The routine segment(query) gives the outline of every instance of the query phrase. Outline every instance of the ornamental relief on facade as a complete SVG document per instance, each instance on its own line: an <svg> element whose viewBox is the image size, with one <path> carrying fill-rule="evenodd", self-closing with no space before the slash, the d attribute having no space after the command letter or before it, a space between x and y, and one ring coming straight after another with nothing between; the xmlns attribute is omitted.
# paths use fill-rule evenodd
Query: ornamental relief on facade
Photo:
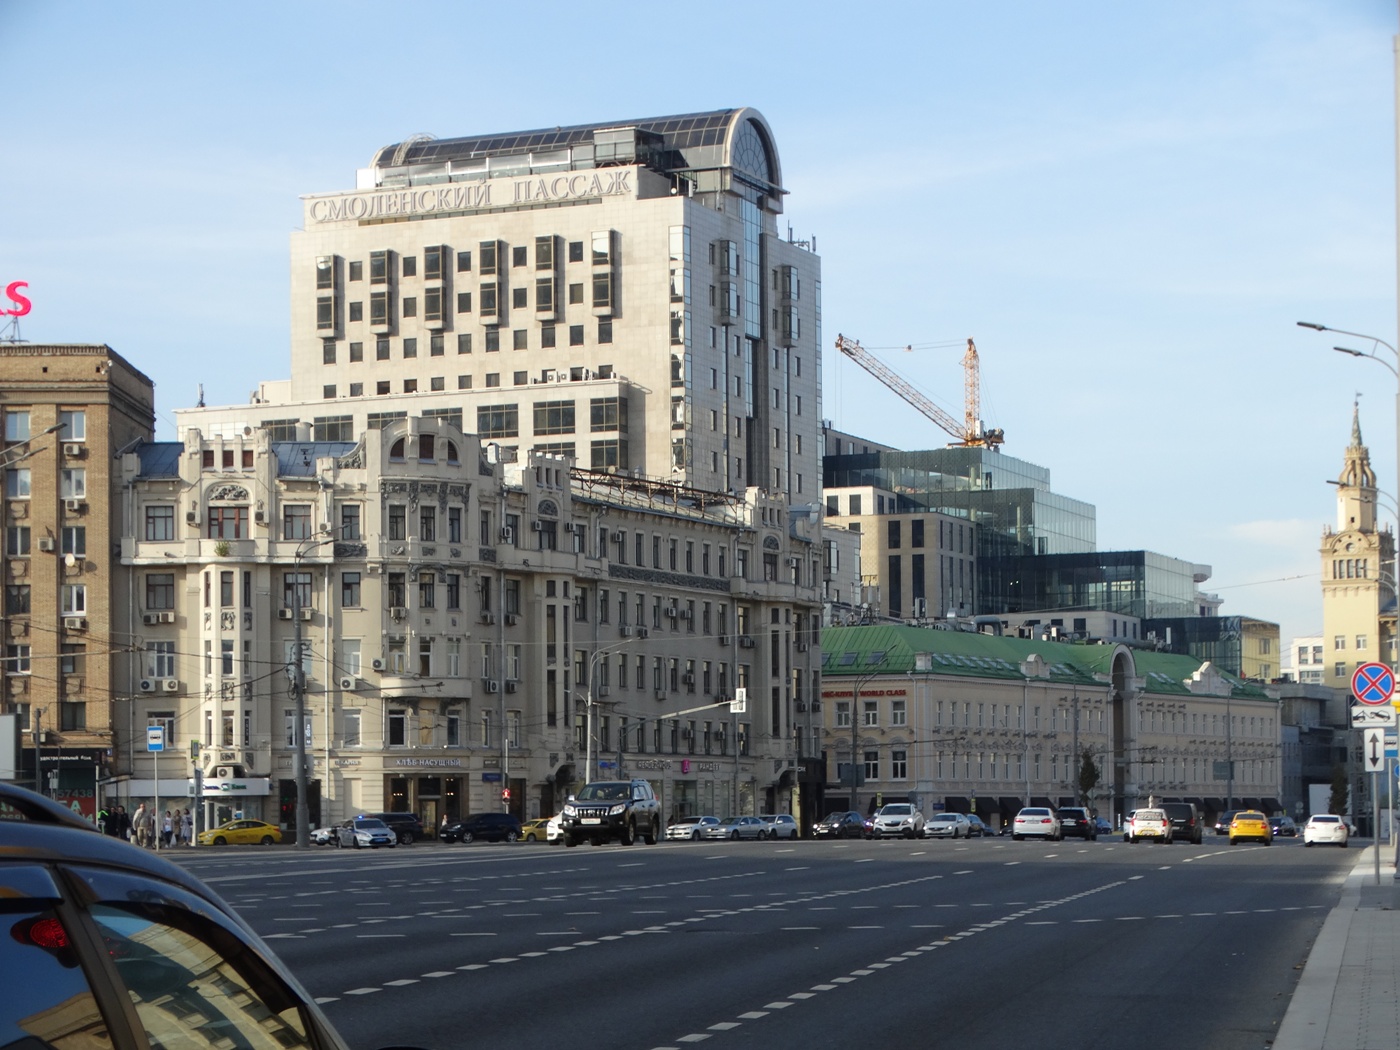
<svg viewBox="0 0 1400 1050"><path fill-rule="evenodd" d="M211 502L230 502L247 503L249 499L249 494L247 489L241 486L233 484L222 484L209 489L207 498Z"/></svg>

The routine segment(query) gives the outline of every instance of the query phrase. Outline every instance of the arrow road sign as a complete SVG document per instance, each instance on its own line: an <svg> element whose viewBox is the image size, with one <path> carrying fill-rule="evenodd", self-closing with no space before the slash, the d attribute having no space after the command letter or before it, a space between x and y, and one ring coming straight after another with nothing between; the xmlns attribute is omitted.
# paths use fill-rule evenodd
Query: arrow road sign
<svg viewBox="0 0 1400 1050"><path fill-rule="evenodd" d="M1351 680L1352 692L1360 703L1371 705L1379 705L1389 703L1395 691L1395 678L1393 672L1383 664L1372 662L1362 664L1356 669Z"/></svg>
<svg viewBox="0 0 1400 1050"><path fill-rule="evenodd" d="M1371 773L1381 772L1385 767L1384 746L1384 729L1380 728L1364 729L1363 762L1364 771Z"/></svg>

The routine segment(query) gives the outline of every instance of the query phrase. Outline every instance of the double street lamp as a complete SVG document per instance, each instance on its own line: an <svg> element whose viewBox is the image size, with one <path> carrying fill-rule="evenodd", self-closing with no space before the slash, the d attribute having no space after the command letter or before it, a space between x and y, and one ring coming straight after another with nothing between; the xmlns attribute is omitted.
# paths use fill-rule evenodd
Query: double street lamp
<svg viewBox="0 0 1400 1050"><path fill-rule="evenodd" d="M306 747L306 688L302 630L302 583L300 576L302 559L320 546L334 542L338 537L334 530L319 536L307 537L300 542L293 556L293 579L291 585L291 610L294 633L292 663L288 670L295 701L294 750L294 774L296 790L295 843L298 848L310 848L309 792Z"/></svg>

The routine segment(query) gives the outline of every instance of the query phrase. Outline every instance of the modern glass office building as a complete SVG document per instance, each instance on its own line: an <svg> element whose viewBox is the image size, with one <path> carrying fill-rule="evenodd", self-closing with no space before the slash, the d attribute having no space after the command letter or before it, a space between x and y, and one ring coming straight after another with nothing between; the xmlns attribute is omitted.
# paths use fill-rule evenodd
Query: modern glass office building
<svg viewBox="0 0 1400 1050"><path fill-rule="evenodd" d="M952 447L914 451L877 451L824 457L824 490L870 487L894 494L894 504L889 513L903 514L931 511L969 519L976 527L979 557L1093 552L1096 542L1096 519L1094 506L1050 491L1050 470L1005 454L978 447Z"/></svg>
<svg viewBox="0 0 1400 1050"><path fill-rule="evenodd" d="M1143 619L1155 617L1190 617L1196 615L1195 598L1202 566L1142 550L1039 555L1005 554L980 557L978 563L979 611L986 614L1006 614L1030 611L1100 610Z"/></svg>

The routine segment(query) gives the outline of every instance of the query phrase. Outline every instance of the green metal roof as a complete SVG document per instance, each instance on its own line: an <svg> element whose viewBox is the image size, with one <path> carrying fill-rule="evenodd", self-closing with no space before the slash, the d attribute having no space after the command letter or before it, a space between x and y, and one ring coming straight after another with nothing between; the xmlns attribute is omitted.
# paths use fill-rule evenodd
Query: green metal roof
<svg viewBox="0 0 1400 1050"><path fill-rule="evenodd" d="M1111 645L1077 645L986 634L897 625L875 626L826 628L822 635L822 675L827 678L882 674L932 674L950 677L1025 680L1019 665L1031 655L1039 655L1049 672L1049 682L1102 686L1093 676L1109 674L1116 647ZM1144 679L1146 694L1193 696L1185 684L1202 665L1194 657L1144 650L1131 650L1137 676ZM1215 668L1221 679L1230 683L1232 698L1270 699L1264 688ZM928 671L918 668L915 657L924 652L930 656Z"/></svg>

